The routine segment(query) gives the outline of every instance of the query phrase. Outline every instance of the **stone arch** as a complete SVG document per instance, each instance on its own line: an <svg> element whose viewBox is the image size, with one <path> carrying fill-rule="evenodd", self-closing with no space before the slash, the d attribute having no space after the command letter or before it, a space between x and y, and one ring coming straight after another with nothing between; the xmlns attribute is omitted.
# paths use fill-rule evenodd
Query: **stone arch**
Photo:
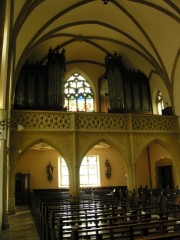
<svg viewBox="0 0 180 240"><path fill-rule="evenodd" d="M174 163L178 166L176 167L180 167L179 164L178 156L176 151L173 151L173 144L172 142L170 146L169 142L165 141L165 138L164 140L160 138L155 138L153 139L152 139L149 141L143 146L142 147L143 149L153 143L159 144L161 146L168 151L171 156L173 157L174 161Z"/></svg>
<svg viewBox="0 0 180 240"><path fill-rule="evenodd" d="M125 162L126 166L127 164L127 169L131 169L129 161L127 161L126 154L123 149L122 146L123 145L119 145L111 138L97 138L95 134L95 138L91 138L90 142L89 140L88 142L84 147L84 149L82 149L80 154L79 155L79 159L81 159L79 163L79 167L83 158L90 149L94 146L101 142L103 142L111 146L116 149L123 158Z"/></svg>
<svg viewBox="0 0 180 240"><path fill-rule="evenodd" d="M14 163L14 167L15 167L20 159L26 152L28 150L32 147L36 145L41 143L45 143L50 146L55 147L47 141L42 139L37 139L39 140L36 140L30 143L29 145L25 146L24 147L24 148L19 150L19 154L20 152L19 156Z"/></svg>
<svg viewBox="0 0 180 240"><path fill-rule="evenodd" d="M21 152L19 155L18 151L13 151L10 156L10 166L11 170L14 169L20 157L24 156L23 155L26 151L28 149L32 146L40 142L42 142L46 143L51 146L65 159L68 166L69 171L73 171L71 166L72 162L71 163L72 157L73 152L68 150L69 146L72 146L72 142L71 133L65 133L61 132L57 133L53 131L51 132L44 133L38 132L34 133L30 132L23 132L22 134L24 141L18 141L16 144L16 148L21 150ZM16 133L13 137L11 141L15 143L17 138L21 139L21 133Z"/></svg>
<svg viewBox="0 0 180 240"><path fill-rule="evenodd" d="M63 157L66 162L68 169L68 171L72 171L72 167L70 163L69 158L63 149L60 148L60 146L56 146L55 143L50 141L46 139L39 139L33 142L28 146L25 147L25 148L20 155L18 160L22 157L23 153L24 155L26 151L30 148L37 144L42 142L47 144L48 145L53 147L55 151L56 151Z"/></svg>
<svg viewBox="0 0 180 240"><path fill-rule="evenodd" d="M176 140L175 135L170 136L165 134L162 134L157 136L155 135L149 135L149 137L147 137L147 134L145 137L139 136L140 137L136 139L136 141L139 147L136 151L136 163L138 159L143 150L152 143L156 143L160 145L166 149L173 157L177 164L179 165L179 157L178 159L179 153L179 145L177 145L177 141Z"/></svg>
<svg viewBox="0 0 180 240"><path fill-rule="evenodd" d="M26 154L27 150L28 150L35 145L41 143L45 143L50 146L58 153L66 159L66 161L68 168L69 171L72 171L72 167L69 161L69 158L66 153L65 155L65 150L60 148L54 141L48 140L45 138L38 138L34 137L36 138L31 138L30 141L26 142L24 142L19 146L20 152L17 151L12 154L11 159L10 175L9 181L10 179L9 188L9 203L10 203L9 207L11 212L15 212L15 181L16 171L16 167L21 158Z"/></svg>
<svg viewBox="0 0 180 240"><path fill-rule="evenodd" d="M160 137L158 138L152 138L154 139L149 138L145 143L141 145L141 149L139 151L137 155L136 161L136 165L141 164L137 162L139 162L141 158L140 158L143 152L147 147L153 145L151 144L156 144L162 147L169 155L170 156L166 156L167 159L171 159L172 162L174 166L173 169L173 177L175 185L179 185L180 181L179 174L179 168L180 170L179 161L178 152L176 151L175 150L173 145L171 141L167 141L169 139L164 139ZM155 172L153 174L156 178L156 172ZM153 170L156 171L156 169ZM160 161L160 156L159 159ZM170 143L171 142L171 145ZM170 158L171 157L173 158Z"/></svg>
<svg viewBox="0 0 180 240"><path fill-rule="evenodd" d="M97 134L94 134L94 136L91 135L91 139L88 139L87 144L83 144L85 145L81 148L81 151L78 156L79 157L78 160L79 160L78 164L79 170L80 168L81 162L83 158L92 147L101 142L103 142L109 145L117 151L120 156L122 156L122 159L127 170L126 174L125 175L127 176L125 176L127 180L127 187L130 189L134 188L133 187L133 168L128 154L123 148L123 144L120 144L115 141L112 137L108 137L108 136L101 138L103 137L97 137Z"/></svg>

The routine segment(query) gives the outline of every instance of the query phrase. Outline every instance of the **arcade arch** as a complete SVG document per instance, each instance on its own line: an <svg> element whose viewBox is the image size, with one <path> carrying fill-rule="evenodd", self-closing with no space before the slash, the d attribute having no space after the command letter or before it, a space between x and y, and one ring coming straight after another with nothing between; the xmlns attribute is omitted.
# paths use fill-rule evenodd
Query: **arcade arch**
<svg viewBox="0 0 180 240"><path fill-rule="evenodd" d="M147 135L142 133L130 134L126 133L92 132L56 132L50 131L44 132L22 131L24 132L19 132L13 135L14 139L13 142L16 142L16 151L11 152L10 171L10 196L9 200L10 202L9 207L13 209L15 208L14 192L15 180L15 172L22 170L17 168L21 160L24 159L24 166L26 166L25 172L27 173L29 169L31 175L31 171L28 167L26 158L26 154L30 152L27 150L34 145L41 142L46 143L54 148L56 152L56 162L51 162L54 167L54 176L57 181L56 186L54 182L48 183L47 176L45 170L50 158L43 162L44 158L48 156L47 151L42 160L43 164L40 164L39 169L40 167L38 177L41 177L39 184L43 180L47 183L46 188L58 188L58 166L56 166L58 156L60 155L65 159L68 166L69 174L69 193L73 196L78 196L80 188L79 179L79 171L82 159L91 151L98 151L92 148L102 142L112 147L106 150L104 149L97 149L102 155L102 165L100 166L101 172L101 186L118 185L126 185L130 191L138 187L142 182L145 183L141 178L142 166L142 160L139 160L141 155L146 147L153 143L158 143L163 146L169 154L169 158L173 158L173 163L176 169L174 173L174 184L177 185L180 181L178 173L179 166L178 163L178 158L179 148L176 142L176 137L167 135L165 133L156 135L157 134L150 134L147 138ZM104 162L107 158L110 161L112 169L112 177L108 180L105 175L105 166ZM29 163L35 160L38 161L34 154L32 157L29 157ZM153 181L152 186L154 187L157 185ZM17 136L19 139L18 143L15 141ZM109 150L109 155L104 153ZM156 177L154 173L152 179ZM34 187L39 187L44 188L39 185ZM21 150L20 154L17 150ZM156 152L156 149L152 150ZM36 166L35 170L38 170Z"/></svg>
<svg viewBox="0 0 180 240"><path fill-rule="evenodd" d="M177 174L179 167L177 163L176 156L169 149L165 143L157 139L155 139L155 140L146 145L141 152L137 160L136 167L136 175L137 187L142 186L149 186L147 187L154 189L152 188L162 187L160 183L164 180L159 178L165 177L166 176L162 174L166 171L169 175L169 180L165 181L167 182L163 184L164 188L166 184L166 187L170 186L171 188L175 187L175 186L178 181L177 176L179 174ZM165 170L162 169L163 173L161 174L159 173L160 171L159 167L167 167L163 169ZM168 177L167 175L166 178Z"/></svg>
<svg viewBox="0 0 180 240"><path fill-rule="evenodd" d="M15 169L15 173L19 172L28 173L32 174L31 183L31 189L40 188L58 188L58 157L63 155L57 151L54 147L50 145L40 141L40 142L33 145L30 145L29 149L24 150L16 165ZM125 162L121 154L113 147L109 145L104 142L100 142L94 145L84 156L89 155L98 155L100 160L100 172L101 186L105 186L112 185L110 186L123 185L127 185L127 180L125 179L127 175L127 167ZM54 167L54 171L53 176L54 180L50 184L47 178L45 169L50 160ZM112 178L109 180L106 179L105 172L105 167L104 163L107 158L111 163L113 173L112 174ZM69 174L71 175L70 168L67 160L65 159L68 166Z"/></svg>
<svg viewBox="0 0 180 240"><path fill-rule="evenodd" d="M58 188L58 157L63 155L53 146L41 141L37 142L37 140L34 144L30 144L28 149L27 147L22 151L21 155L18 160L15 168L14 169L13 179L10 180L14 183L11 188L13 190L15 185L15 174L17 173L30 174L30 188L31 192L34 189ZM104 142L99 143L94 145L85 155L98 155L100 160L100 186L127 186L127 167L126 163L121 155L118 150L111 146L110 146ZM111 164L112 170L112 175L110 179L107 179L105 173L105 160L108 159ZM54 169L53 172L53 179L50 183L47 177L46 168L50 161ZM68 166L70 177L71 179L72 175L71 168ZM11 201L15 195L14 191L11 192Z"/></svg>

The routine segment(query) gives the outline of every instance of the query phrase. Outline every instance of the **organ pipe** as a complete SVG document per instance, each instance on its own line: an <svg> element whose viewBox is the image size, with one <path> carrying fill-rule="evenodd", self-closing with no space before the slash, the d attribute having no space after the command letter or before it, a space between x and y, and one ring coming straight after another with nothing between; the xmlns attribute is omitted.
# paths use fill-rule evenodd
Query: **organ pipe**
<svg viewBox="0 0 180 240"><path fill-rule="evenodd" d="M148 79L144 73L138 70L127 69L122 63L121 59L121 55L116 53L112 54L113 55L108 54L105 58L105 63L106 69L105 74L105 78L107 78L108 87L109 107L108 111L111 112L120 113L137 112L152 113L151 99L149 83ZM102 78L101 81L102 83Z"/></svg>
<svg viewBox="0 0 180 240"><path fill-rule="evenodd" d="M50 47L47 57L47 64L37 63L39 62L29 64L29 62L25 63L20 73L17 83L15 93L14 109L29 109L52 110L64 110L63 105L64 107L64 92L65 60L65 52L64 48L60 53L58 47L53 51Z"/></svg>

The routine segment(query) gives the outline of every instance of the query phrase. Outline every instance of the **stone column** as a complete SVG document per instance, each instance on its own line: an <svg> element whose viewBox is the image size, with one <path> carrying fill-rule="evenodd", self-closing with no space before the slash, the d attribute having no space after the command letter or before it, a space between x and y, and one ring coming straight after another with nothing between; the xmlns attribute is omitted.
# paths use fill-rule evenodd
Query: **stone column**
<svg viewBox="0 0 180 240"><path fill-rule="evenodd" d="M3 44L4 30L5 14L5 0L0 0L0 7L1 5L0 12L0 56L3 56L2 55L2 48ZM2 63L1 58L1 57L0 58L0 67L1 65L1 61Z"/></svg>
<svg viewBox="0 0 180 240"><path fill-rule="evenodd" d="M79 196L80 189L79 172L79 163L77 155L77 143L76 134L78 133L74 132L73 133L73 137L72 135L73 139L73 168L72 172L73 178L73 184L72 193L71 193L73 198L78 198Z"/></svg>
<svg viewBox="0 0 180 240"><path fill-rule="evenodd" d="M135 150L134 141L134 137L133 133L130 133L130 143L131 159L131 166L132 172L131 181L133 181L128 183L131 183L130 190L136 189L136 170L135 155Z"/></svg>
<svg viewBox="0 0 180 240"><path fill-rule="evenodd" d="M79 164L77 150L78 149L77 144L77 135L78 133L76 131L76 114L73 114L73 130L74 130L72 134L72 159L73 157L72 166L72 170L70 178L70 184L69 188L70 194L73 198L77 198L79 197L80 189L79 171Z"/></svg>
<svg viewBox="0 0 180 240"><path fill-rule="evenodd" d="M4 146L4 153L3 160L4 158L3 167L3 205L2 222L2 229L4 230L9 228L8 215L9 215L8 208L8 203L9 195L8 197L9 189L9 167L7 155L7 151L6 144Z"/></svg>
<svg viewBox="0 0 180 240"><path fill-rule="evenodd" d="M150 152L150 148L148 145L147 150L148 166L149 178L149 184L151 190L152 188L152 178L151 165L151 159Z"/></svg>
<svg viewBox="0 0 180 240"><path fill-rule="evenodd" d="M9 176L9 201L8 203L9 215L12 215L16 213L15 198L15 173L14 169L10 169Z"/></svg>
<svg viewBox="0 0 180 240"><path fill-rule="evenodd" d="M8 103L7 102L7 85L8 53L9 45L10 13L10 7L11 1L1 0L0 1L0 54L0 107L1 109L5 109L7 110ZM2 161L2 167L0 170L0 174L4 175L3 176L2 181L0 188L2 188L3 193L0 197L0 203L2 204L0 207L0 214L3 216L0 219L0 224L2 225L2 229L8 229L9 227L8 216L9 215L8 210L8 194L9 188L8 184L9 180L9 159L7 155L7 140L5 140L1 145L1 150L0 148L1 153L0 155L2 158L0 161ZM2 222L1 221L2 218Z"/></svg>

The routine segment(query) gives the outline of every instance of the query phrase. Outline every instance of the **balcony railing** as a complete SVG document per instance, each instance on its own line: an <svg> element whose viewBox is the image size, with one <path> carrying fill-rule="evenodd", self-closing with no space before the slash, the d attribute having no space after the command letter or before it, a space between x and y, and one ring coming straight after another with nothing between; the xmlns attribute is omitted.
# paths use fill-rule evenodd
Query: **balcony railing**
<svg viewBox="0 0 180 240"><path fill-rule="evenodd" d="M75 112L68 112L46 111L16 111L18 110L12 112L11 118L13 123L11 127L12 129L19 124L23 126L26 131L30 130L37 131L83 131L90 132L94 131L103 132L103 131L110 132L178 132L178 117L176 116L145 115L125 114L99 113Z"/></svg>

